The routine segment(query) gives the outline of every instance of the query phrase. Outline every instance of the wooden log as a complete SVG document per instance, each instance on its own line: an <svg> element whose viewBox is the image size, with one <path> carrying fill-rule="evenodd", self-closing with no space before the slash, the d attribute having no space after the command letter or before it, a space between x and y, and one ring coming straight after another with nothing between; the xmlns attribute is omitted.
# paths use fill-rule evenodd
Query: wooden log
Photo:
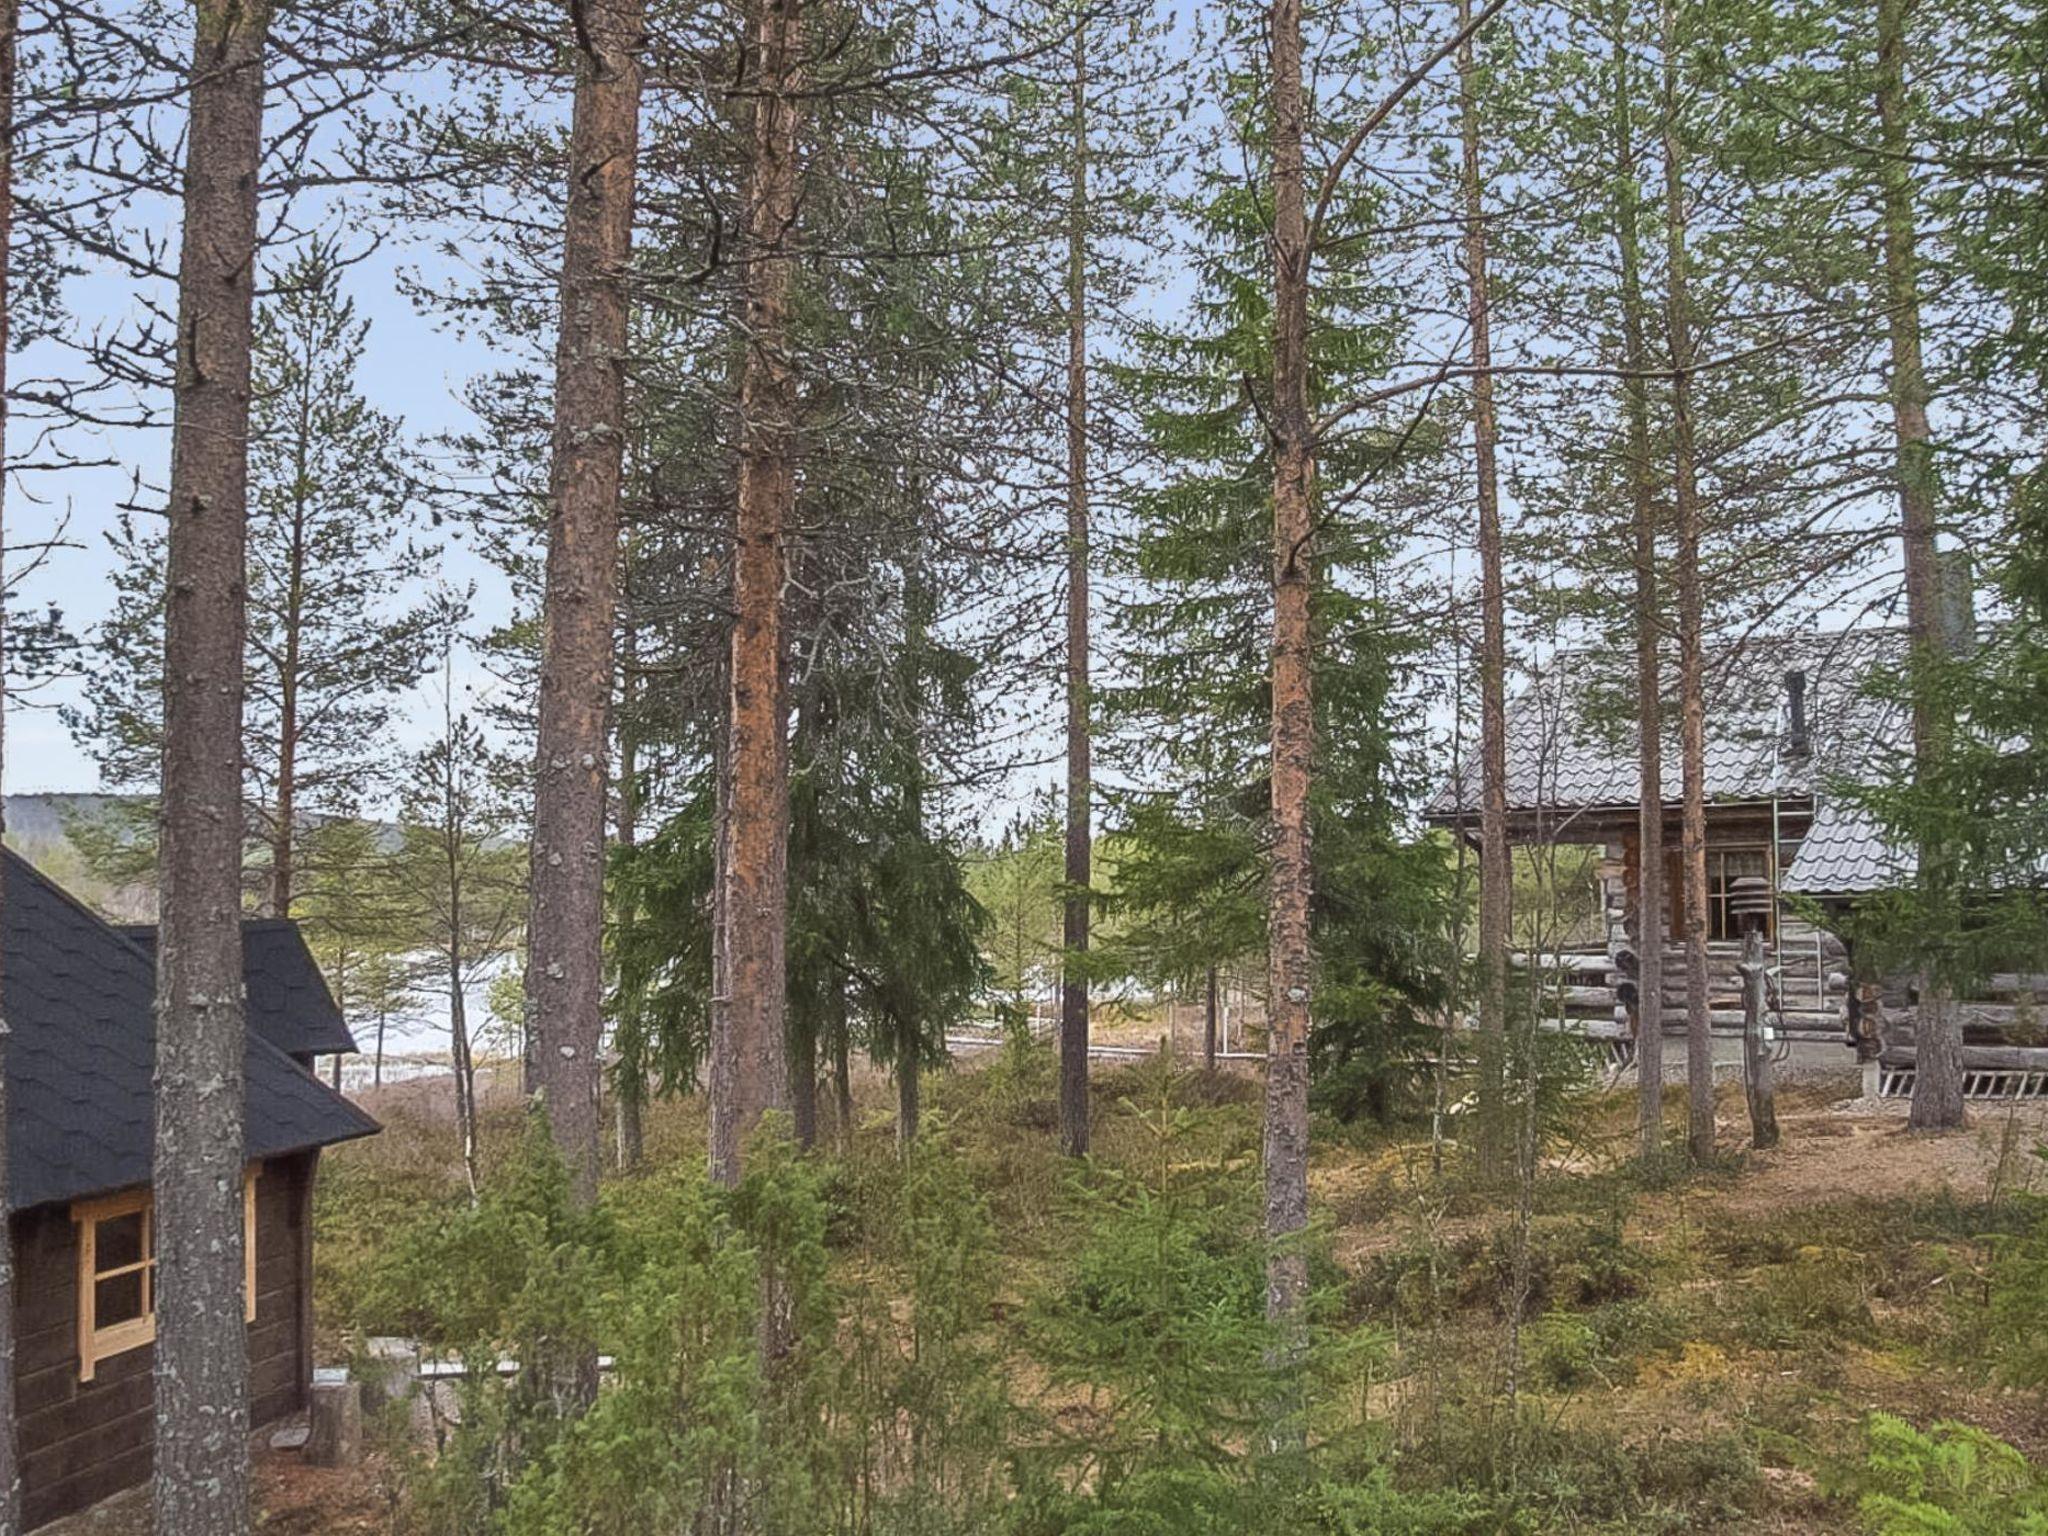
<svg viewBox="0 0 2048 1536"><path fill-rule="evenodd" d="M2048 1047L1989 1046L1964 1044L1960 1053L1964 1071L1995 1071L2048 1072ZM1916 1063L1917 1050L1909 1045L1889 1045L1881 1058L1887 1066L1910 1067Z"/></svg>
<svg viewBox="0 0 2048 1536"><path fill-rule="evenodd" d="M362 1451L362 1394L359 1385L347 1379L345 1373L340 1381L316 1379L310 1392L309 1435L304 1456L309 1465L324 1467L352 1466L360 1462Z"/></svg>
<svg viewBox="0 0 2048 1536"><path fill-rule="evenodd" d="M1777 1146L1780 1136L1775 1109L1770 1050L1766 1037L1769 980L1761 927L1754 928L1746 938L1745 957L1741 967L1744 979L1744 1045L1745 1095L1752 1125L1752 1146L1760 1151Z"/></svg>

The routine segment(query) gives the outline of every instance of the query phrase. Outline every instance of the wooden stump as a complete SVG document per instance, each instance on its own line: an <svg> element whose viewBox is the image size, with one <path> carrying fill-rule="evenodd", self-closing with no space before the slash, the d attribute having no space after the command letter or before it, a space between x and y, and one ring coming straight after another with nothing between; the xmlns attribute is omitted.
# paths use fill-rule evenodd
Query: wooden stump
<svg viewBox="0 0 2048 1536"><path fill-rule="evenodd" d="M305 1451L305 1459L309 1465L325 1467L350 1466L360 1461L362 1452L362 1393L359 1385L344 1376L340 1381L315 1379L310 1396L310 1432Z"/></svg>

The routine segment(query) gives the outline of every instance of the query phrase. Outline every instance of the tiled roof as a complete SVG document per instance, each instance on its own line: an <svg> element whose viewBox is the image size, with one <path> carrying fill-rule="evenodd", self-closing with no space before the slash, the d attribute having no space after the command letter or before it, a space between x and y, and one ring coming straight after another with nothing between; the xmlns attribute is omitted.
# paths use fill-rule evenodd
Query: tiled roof
<svg viewBox="0 0 2048 1536"><path fill-rule="evenodd" d="M1758 640L1710 654L1707 663L1706 790L1709 801L1812 800L1814 822L1783 878L1784 889L1816 895L1854 895L1892 886L1911 873L1911 853L1891 847L1870 815L1827 791L1830 782L1874 782L1897 772L1909 742L1903 707L1872 692L1870 685L1896 675L1904 657L1904 635L1897 629L1863 629ZM1565 654L1510 703L1506 722L1510 812L1544 811L1561 817L1596 808L1636 806L1639 780L1634 734L1634 657L1622 652ZM1426 813L1433 821L1476 820L1480 769L1476 750L1470 750L1460 775L1435 796ZM1672 806L1683 796L1676 701L1666 698L1663 797ZM1789 738L1787 674L1796 671L1805 677L1808 751L1795 752Z"/></svg>
<svg viewBox="0 0 2048 1536"><path fill-rule="evenodd" d="M266 1039L289 1054L354 1053L356 1044L297 923L286 919L245 919L243 923L244 973L248 1022ZM153 957L157 928L150 924L122 925L119 930Z"/></svg>
<svg viewBox="0 0 2048 1536"><path fill-rule="evenodd" d="M1916 862L1911 848L1893 845L1866 811L1837 797L1822 797L1817 806L1814 819L1793 860L1781 878L1782 890L1813 896L1851 896L1894 887L1912 879Z"/></svg>
<svg viewBox="0 0 2048 1536"><path fill-rule="evenodd" d="M1896 711L1865 693L1866 679L1898 664L1903 640L1895 630L1860 630L1760 640L1709 655L1707 666L1706 792L1709 799L1727 801L1813 796L1828 777L1854 771L1876 736L1896 731ZM1623 651L1563 653L1510 703L1506 720L1509 809L1556 812L1637 804L1639 779L1633 710L1634 658ZM1480 768L1476 744L1469 744L1462 772L1432 800L1426 814L1439 821L1478 814ZM1805 674L1810 748L1804 755L1788 749L1786 673ZM1683 795L1676 700L1665 699L1664 800L1675 805Z"/></svg>
<svg viewBox="0 0 2048 1536"><path fill-rule="evenodd" d="M17 1209L140 1184L149 1180L153 1137L154 975L150 955L8 850L0 855L0 1006L9 1027L6 1055L10 1196ZM378 1126L368 1115L304 1070L252 1027L246 1051L246 1152L252 1158L273 1156L373 1134Z"/></svg>

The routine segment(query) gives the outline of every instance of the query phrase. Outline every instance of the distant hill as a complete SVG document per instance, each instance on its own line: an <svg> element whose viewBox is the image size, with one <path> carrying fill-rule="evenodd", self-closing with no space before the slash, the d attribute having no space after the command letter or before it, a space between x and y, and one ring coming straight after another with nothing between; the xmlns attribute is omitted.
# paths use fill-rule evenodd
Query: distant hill
<svg viewBox="0 0 2048 1536"><path fill-rule="evenodd" d="M6 794L4 804L7 843L44 873L114 921L154 922L157 904L153 884L143 882L115 885L94 871L72 837L76 827L118 828L124 812L137 813L147 802L147 796L95 793Z"/></svg>

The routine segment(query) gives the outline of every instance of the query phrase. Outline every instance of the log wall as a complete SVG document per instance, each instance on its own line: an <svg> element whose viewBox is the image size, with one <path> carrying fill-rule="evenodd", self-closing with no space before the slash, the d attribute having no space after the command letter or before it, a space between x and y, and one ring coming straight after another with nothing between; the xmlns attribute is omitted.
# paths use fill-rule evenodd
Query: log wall
<svg viewBox="0 0 2048 1536"><path fill-rule="evenodd" d="M76 1230L67 1204L53 1204L17 1213L11 1222L16 1264L16 1420L26 1524L31 1530L148 1479L153 1427L152 1348L146 1345L100 1361L92 1382L79 1381ZM269 1423L302 1408L311 1368L310 1262L311 1196L316 1153L267 1162L257 1185L256 1319L249 1325L251 1415L254 1426Z"/></svg>

